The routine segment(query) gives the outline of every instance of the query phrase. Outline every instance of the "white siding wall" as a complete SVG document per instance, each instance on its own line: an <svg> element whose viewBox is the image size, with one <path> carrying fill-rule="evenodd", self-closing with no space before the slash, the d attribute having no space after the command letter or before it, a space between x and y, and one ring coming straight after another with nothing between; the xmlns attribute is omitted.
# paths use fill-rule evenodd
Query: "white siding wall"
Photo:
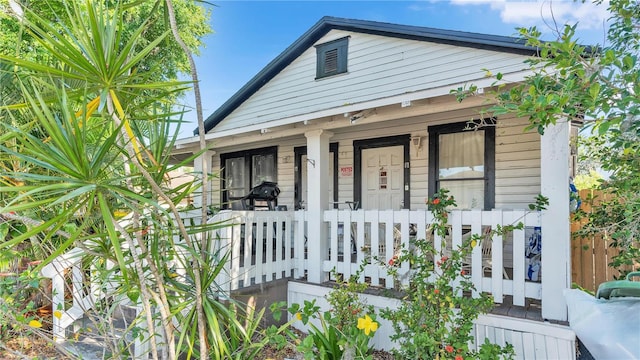
<svg viewBox="0 0 640 360"><path fill-rule="evenodd" d="M528 204L533 203L536 197L540 192L540 135L534 130L526 132L522 132L527 123L527 119L517 119L507 116L499 119L496 131L496 207L505 209L514 208L528 208Z"/></svg>
<svg viewBox="0 0 640 360"><path fill-rule="evenodd" d="M534 132L522 133L527 119L499 118L496 133L496 208L526 208L540 192L540 136ZM424 209L428 190L428 139L427 126L462 121L477 117L477 109L469 109L429 115L416 116L399 120L360 125L335 130L330 142L339 142L337 172L342 167L354 166L353 141L382 137L408 134L421 137L421 149L416 149L412 144L409 149L411 168L410 173L411 209ZM292 209L294 205L294 147L306 145L306 138L300 136L254 143L247 145L217 149L213 161L213 171L219 170L220 155L229 152L278 145L278 183L281 190L278 203ZM353 200L353 176L338 177L338 194L340 203ZM213 185L214 204L220 201L220 181L214 178Z"/></svg>
<svg viewBox="0 0 640 360"><path fill-rule="evenodd" d="M346 105L429 89L484 79L484 68L506 74L522 70L524 57L520 55L433 43L332 30L320 40L318 44L344 37L349 35L348 73L316 80L316 50L312 46L259 90L212 130L214 132L263 123L292 116L311 113L320 110L338 108Z"/></svg>

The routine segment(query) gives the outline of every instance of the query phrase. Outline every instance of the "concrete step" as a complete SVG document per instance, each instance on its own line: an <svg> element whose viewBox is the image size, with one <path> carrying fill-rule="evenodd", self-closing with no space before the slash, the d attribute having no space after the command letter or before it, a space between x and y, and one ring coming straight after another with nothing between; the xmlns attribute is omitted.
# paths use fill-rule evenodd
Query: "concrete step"
<svg viewBox="0 0 640 360"><path fill-rule="evenodd" d="M62 343L63 347L77 358L85 360L94 360L112 358L111 350L108 344L113 344L118 341L124 336L126 344L133 344L133 339L131 334L126 332L126 327L135 319L136 309L131 307L123 306L120 310L115 312L114 316L110 321L112 322L110 334L98 329L99 327L104 328L87 317L83 317L75 321L73 328L77 329L75 334L69 334L68 338ZM116 358L122 359L126 358L118 355Z"/></svg>

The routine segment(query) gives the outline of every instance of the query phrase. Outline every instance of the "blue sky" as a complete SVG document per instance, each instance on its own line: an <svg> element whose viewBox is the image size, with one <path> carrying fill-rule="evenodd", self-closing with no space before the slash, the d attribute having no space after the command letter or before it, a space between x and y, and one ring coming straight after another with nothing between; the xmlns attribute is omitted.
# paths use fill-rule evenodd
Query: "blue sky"
<svg viewBox="0 0 640 360"><path fill-rule="evenodd" d="M196 60L201 86L205 119L273 59L324 16L332 16L482 33L511 36L515 35L517 27L537 26L545 35L545 39L553 39L553 32L547 24L559 23L578 23L578 35L583 44L602 44L604 36L604 22L607 17L606 7L577 3L570 0L522 1L501 0L353 1L213 1L217 6L212 8L211 25L214 32L205 39L206 46ZM181 127L180 137L191 136L193 129L197 127L195 110L184 115L188 122ZM194 104L191 92L183 100L188 104Z"/></svg>

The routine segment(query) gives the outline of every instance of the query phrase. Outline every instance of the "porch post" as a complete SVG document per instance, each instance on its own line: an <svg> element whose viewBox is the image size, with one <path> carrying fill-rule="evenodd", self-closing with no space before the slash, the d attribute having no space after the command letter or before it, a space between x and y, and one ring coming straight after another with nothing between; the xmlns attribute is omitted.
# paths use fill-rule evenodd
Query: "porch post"
<svg viewBox="0 0 640 360"><path fill-rule="evenodd" d="M559 320L563 321L567 320L567 305L562 291L571 286L571 250L569 197L570 125L567 120L563 119L552 126L547 127L541 138L541 194L549 198L549 205L541 214L542 247L541 251L542 299L542 315L543 319Z"/></svg>
<svg viewBox="0 0 640 360"><path fill-rule="evenodd" d="M326 175L329 170L329 140L333 134L324 130L315 130L304 133L307 139L307 223L308 274L308 281L315 283L320 283L326 280L322 270L322 263L327 258L328 252L328 237L327 227L323 219L324 210L329 209L328 189L329 189L327 181L330 177Z"/></svg>
<svg viewBox="0 0 640 360"><path fill-rule="evenodd" d="M194 173L195 181L201 182L204 176L208 176L211 172L213 154L214 155L216 151L206 151L194 159ZM203 206L202 191L199 189L193 193L193 204L196 209L199 209ZM209 182L209 189L207 198L204 203L204 207L205 206L211 205L211 201L212 197L211 190L212 189L211 182ZM205 167L203 167L203 157L206 162Z"/></svg>

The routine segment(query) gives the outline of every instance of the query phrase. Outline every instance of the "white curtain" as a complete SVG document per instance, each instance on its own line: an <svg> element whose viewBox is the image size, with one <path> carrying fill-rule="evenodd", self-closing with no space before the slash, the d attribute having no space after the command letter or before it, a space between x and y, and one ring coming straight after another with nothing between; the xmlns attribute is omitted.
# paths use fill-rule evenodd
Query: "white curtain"
<svg viewBox="0 0 640 360"><path fill-rule="evenodd" d="M447 188L455 199L459 209L484 208L484 131L466 131L452 134L440 134L439 139L439 167L438 172L440 188Z"/></svg>

